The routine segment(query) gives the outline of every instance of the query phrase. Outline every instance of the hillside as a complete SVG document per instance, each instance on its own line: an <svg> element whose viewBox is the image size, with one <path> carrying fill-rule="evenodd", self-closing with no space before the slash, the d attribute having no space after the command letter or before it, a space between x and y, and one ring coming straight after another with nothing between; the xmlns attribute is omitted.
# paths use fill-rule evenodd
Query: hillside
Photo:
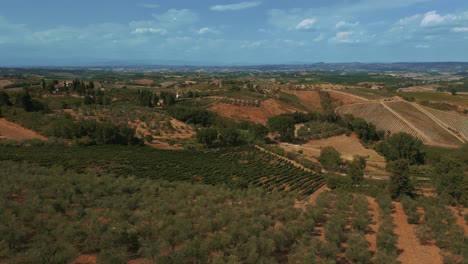
<svg viewBox="0 0 468 264"><path fill-rule="evenodd" d="M374 102L348 105L337 108L337 112L342 115L347 114L352 114L376 125L377 129L393 134L399 132L405 132L414 136L422 140L425 144L432 145L450 147L456 147L462 144L463 140L457 137L426 114L410 103L401 101L395 102Z"/></svg>

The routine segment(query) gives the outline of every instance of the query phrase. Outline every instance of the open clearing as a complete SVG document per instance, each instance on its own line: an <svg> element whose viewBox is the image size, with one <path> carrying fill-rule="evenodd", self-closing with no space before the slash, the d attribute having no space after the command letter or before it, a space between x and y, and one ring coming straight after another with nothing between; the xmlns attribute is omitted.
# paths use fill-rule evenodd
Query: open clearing
<svg viewBox="0 0 468 264"><path fill-rule="evenodd" d="M12 83L8 80L0 79L0 89L3 89L4 86L11 84Z"/></svg>
<svg viewBox="0 0 468 264"><path fill-rule="evenodd" d="M327 146L331 146L341 153L343 159L348 160L352 160L355 155L359 155L367 157L367 163L368 165L364 174L371 176L385 176L388 174L384 172L385 164L385 158L372 149L367 149L363 147L356 135L352 134L351 136L342 135L318 140L311 140L304 144L298 145L287 143L280 143L280 147L287 151L296 152L302 150L305 157L317 163L317 159L320 154L321 149Z"/></svg>
<svg viewBox="0 0 468 264"><path fill-rule="evenodd" d="M256 123L266 124L270 117L285 113L292 112L296 111L296 109L276 101L273 99L269 99L264 101L263 101L259 107L251 106L237 106L229 104L224 103L220 103L213 106L208 109L219 114L220 116L237 120L249 120Z"/></svg>
<svg viewBox="0 0 468 264"><path fill-rule="evenodd" d="M134 81L136 84L149 85L154 83L154 81L150 79L137 79L139 80L134 80Z"/></svg>
<svg viewBox="0 0 468 264"><path fill-rule="evenodd" d="M21 125L8 121L4 118L0 118L0 140L3 139L23 140L26 139L35 139L46 140L47 138L37 133L36 132L23 127Z"/></svg>
<svg viewBox="0 0 468 264"><path fill-rule="evenodd" d="M292 90L283 90L283 92L297 96L300 101L300 102L307 110L312 111L321 111L322 109L320 99L320 97L317 91L312 91Z"/></svg>
<svg viewBox="0 0 468 264"><path fill-rule="evenodd" d="M344 92L349 90L336 91L334 90L327 90L331 97L340 101L345 105L360 103L364 103L368 101L369 100L360 96Z"/></svg>

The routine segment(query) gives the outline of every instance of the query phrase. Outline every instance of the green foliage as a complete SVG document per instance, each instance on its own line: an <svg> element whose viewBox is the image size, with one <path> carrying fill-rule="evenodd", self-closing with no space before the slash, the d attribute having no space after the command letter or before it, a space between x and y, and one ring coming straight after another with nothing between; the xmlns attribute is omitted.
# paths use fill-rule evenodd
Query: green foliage
<svg viewBox="0 0 468 264"><path fill-rule="evenodd" d="M0 249L2 261L10 263L22 262L29 263L70 263L80 254L92 254L97 252L99 263L126 263L132 259L143 258L159 263L212 263L236 263L243 262L274 263L277 252L288 252L300 236L311 228L308 219L302 216L300 210L293 207L296 196L280 193L266 193L258 189L230 190L226 188L186 183L173 183L133 177L116 177L105 173L97 177L92 173L79 174L69 169L65 170L58 167L48 169L23 163L0 162L2 168L0 192ZM275 228L278 222L283 223L280 229Z"/></svg>
<svg viewBox="0 0 468 264"><path fill-rule="evenodd" d="M277 132L279 135L279 139L282 141L291 142L294 138L295 125L295 121L293 117L284 115L278 115L280 116L275 116L268 119L268 127L271 132Z"/></svg>
<svg viewBox="0 0 468 264"><path fill-rule="evenodd" d="M454 159L449 159L443 158L435 167L433 176L436 180L436 189L439 196L449 195L451 197L457 202L468 206L468 177L465 173L465 166L462 161Z"/></svg>
<svg viewBox="0 0 468 264"><path fill-rule="evenodd" d="M364 170L366 166L366 161L365 157L359 156L355 156L352 161L348 164L348 176L351 178L353 185L357 185L361 183L363 181L364 177Z"/></svg>
<svg viewBox="0 0 468 264"><path fill-rule="evenodd" d="M402 159L394 161L387 163L387 170L391 173L389 187L389 191L391 195L394 199L402 195L406 195L411 196L414 194L414 188L411 182L410 178L409 161Z"/></svg>
<svg viewBox="0 0 468 264"><path fill-rule="evenodd" d="M353 116L349 114L346 114L337 122L351 131L355 132L358 138L366 142L376 141L382 138L382 132L376 130L375 124L367 123L364 119Z"/></svg>
<svg viewBox="0 0 468 264"><path fill-rule="evenodd" d="M311 121L306 123L298 129L297 133L298 137L305 140L314 139L319 139L331 137L340 135L346 133L346 129L342 128L337 124L327 122Z"/></svg>
<svg viewBox="0 0 468 264"><path fill-rule="evenodd" d="M220 140L222 145L227 146L237 146L241 144L242 143L241 140L239 132L234 128L230 127L222 130L219 136Z"/></svg>
<svg viewBox="0 0 468 264"><path fill-rule="evenodd" d="M204 127L208 127L216 123L217 118L217 114L206 110L202 110L198 109L179 106L174 106L167 109L167 113L173 117L186 123L190 124L199 125Z"/></svg>
<svg viewBox="0 0 468 264"><path fill-rule="evenodd" d="M209 147L211 147L218 136L218 132L216 129L212 128L205 128L197 131L196 136L197 142L205 145Z"/></svg>
<svg viewBox="0 0 468 264"><path fill-rule="evenodd" d="M85 119L74 121L71 119L66 117L52 120L44 129L46 135L68 139L83 139L91 144L108 144L131 145L136 145L141 144L141 140L135 137L135 130L124 124L114 124L110 122L98 122L94 120L85 120Z"/></svg>
<svg viewBox="0 0 468 264"><path fill-rule="evenodd" d="M367 250L368 248L368 243L365 238L365 237L360 234L355 234L351 235L347 242L348 246L346 250L346 257L354 263L359 263L361 264L370 263L371 256L369 251Z"/></svg>
<svg viewBox="0 0 468 264"><path fill-rule="evenodd" d="M388 138L383 141L377 146L376 150L384 156L387 161L394 161L402 159L406 159L410 164L423 164L425 155L422 148L423 144L420 140L404 132L400 132L392 135Z"/></svg>
<svg viewBox="0 0 468 264"><path fill-rule="evenodd" d="M337 171L340 167L342 163L341 155L337 150L330 146L329 146L322 148L320 152L320 157L319 155L318 160L321 164L326 170Z"/></svg>

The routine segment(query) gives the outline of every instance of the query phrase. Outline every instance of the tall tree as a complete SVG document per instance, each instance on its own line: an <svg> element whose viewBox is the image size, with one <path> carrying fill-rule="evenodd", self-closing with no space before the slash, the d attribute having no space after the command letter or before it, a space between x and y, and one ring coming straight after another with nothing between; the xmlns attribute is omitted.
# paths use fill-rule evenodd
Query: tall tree
<svg viewBox="0 0 468 264"><path fill-rule="evenodd" d="M403 195L413 196L414 188L411 182L410 177L409 161L405 159L401 159L387 163L387 171L391 172L389 188L390 193L393 199Z"/></svg>
<svg viewBox="0 0 468 264"><path fill-rule="evenodd" d="M337 150L330 146L326 146L328 147L325 147L321 150L320 155L318 159L322 166L327 170L334 170L334 171L338 170L342 162L341 155Z"/></svg>
<svg viewBox="0 0 468 264"><path fill-rule="evenodd" d="M386 139L377 146L377 151L383 155L387 161L394 161L402 159L406 159L411 165L416 164L423 164L424 162L425 154L422 149L423 144L420 140L414 137L407 133L401 132L393 135Z"/></svg>
<svg viewBox="0 0 468 264"><path fill-rule="evenodd" d="M295 122L293 117L285 115L278 115L280 116L275 116L268 119L268 127L271 132L276 132L279 134L281 142L282 141L291 142L294 138L295 126Z"/></svg>

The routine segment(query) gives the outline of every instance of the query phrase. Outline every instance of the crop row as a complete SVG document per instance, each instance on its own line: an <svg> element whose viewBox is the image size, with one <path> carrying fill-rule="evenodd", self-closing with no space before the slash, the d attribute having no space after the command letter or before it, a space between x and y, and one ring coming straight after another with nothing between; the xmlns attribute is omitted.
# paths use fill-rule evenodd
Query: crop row
<svg viewBox="0 0 468 264"><path fill-rule="evenodd" d="M81 171L87 171L110 172L118 176L130 176L145 177L173 181L181 181L196 182L214 185L224 185L244 188L252 185L260 187L269 191L278 190L290 190L305 195L311 193L324 184L324 178L320 175L305 171L288 162L248 146L242 147L207 151L203 152L187 150L183 151L164 151L146 147L98 146L82 148L78 147L38 147L19 148L2 146L0 152L0 160L11 160L32 162L44 166L51 166L58 165ZM281 188L287 185L292 188Z"/></svg>
<svg viewBox="0 0 468 264"><path fill-rule="evenodd" d="M369 104L358 104L343 106L338 109L339 114L351 114L357 117L362 118L371 123L375 125L378 130L387 131L393 134L400 132L404 132L409 134L425 142L426 142L425 138L421 135L415 130L387 109L384 108L381 104L377 103L371 103Z"/></svg>
<svg viewBox="0 0 468 264"><path fill-rule="evenodd" d="M453 113L443 111L435 109L428 107L423 107L423 109L424 109L436 118L443 123L450 129L455 130L462 135L465 139L466 140L468 140L468 117Z"/></svg>

